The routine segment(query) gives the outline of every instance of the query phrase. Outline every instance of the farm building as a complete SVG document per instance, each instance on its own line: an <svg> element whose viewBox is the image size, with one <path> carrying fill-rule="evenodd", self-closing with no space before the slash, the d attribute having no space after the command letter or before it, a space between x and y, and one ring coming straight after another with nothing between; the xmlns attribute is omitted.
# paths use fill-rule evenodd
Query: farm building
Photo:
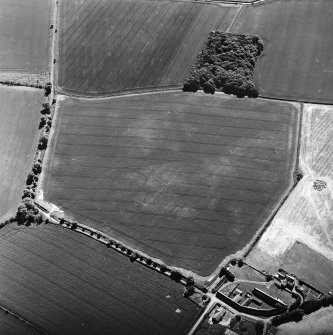
<svg viewBox="0 0 333 335"><path fill-rule="evenodd" d="M287 306L283 301L268 294L259 289L255 288L252 290L252 294L256 297L260 299L269 305L273 307L276 307L276 305L282 305L283 307L287 307Z"/></svg>

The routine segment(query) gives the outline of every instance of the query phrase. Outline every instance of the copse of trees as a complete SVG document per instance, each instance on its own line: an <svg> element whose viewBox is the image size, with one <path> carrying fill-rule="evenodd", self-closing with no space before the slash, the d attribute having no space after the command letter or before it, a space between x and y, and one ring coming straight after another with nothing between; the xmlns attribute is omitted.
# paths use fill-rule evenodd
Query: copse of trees
<svg viewBox="0 0 333 335"><path fill-rule="evenodd" d="M258 92L255 87L253 80L254 70L257 59L263 50L263 43L259 36L253 36L242 34L236 34L215 31L211 32L203 49L199 54L195 63L185 81L183 87L183 91L195 92L201 88L205 93L214 94L217 89L227 94L233 94L239 97L249 96L254 98L258 97Z"/></svg>
<svg viewBox="0 0 333 335"><path fill-rule="evenodd" d="M297 322L301 321L304 315L308 315L318 310L323 307L333 306L333 295L326 295L320 299L304 301L298 308L291 310L290 311L277 316L272 319L272 326L278 326L285 323L292 322Z"/></svg>

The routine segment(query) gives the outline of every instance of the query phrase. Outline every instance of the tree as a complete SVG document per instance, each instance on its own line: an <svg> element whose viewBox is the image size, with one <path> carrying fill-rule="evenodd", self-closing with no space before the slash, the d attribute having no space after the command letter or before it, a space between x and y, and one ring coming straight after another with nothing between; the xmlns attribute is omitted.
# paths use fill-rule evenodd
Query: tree
<svg viewBox="0 0 333 335"><path fill-rule="evenodd" d="M161 264L160 267L160 271L163 273L167 271L167 266L165 264Z"/></svg>
<svg viewBox="0 0 333 335"><path fill-rule="evenodd" d="M261 320L257 320L256 323L255 327L256 335L263 335L264 327L265 325L263 321Z"/></svg>
<svg viewBox="0 0 333 335"><path fill-rule="evenodd" d="M31 171L28 175L26 183L28 185L34 184L32 183L38 180L38 177L32 172Z"/></svg>
<svg viewBox="0 0 333 335"><path fill-rule="evenodd" d="M71 228L72 230L76 230L78 226L76 222L72 222Z"/></svg>
<svg viewBox="0 0 333 335"><path fill-rule="evenodd" d="M171 273L170 278L177 282L180 282L183 276L182 275L180 272L176 270L172 270Z"/></svg>
<svg viewBox="0 0 333 335"><path fill-rule="evenodd" d="M187 285L191 286L195 284L195 282L193 276L189 276L186 281L186 285Z"/></svg>
<svg viewBox="0 0 333 335"><path fill-rule="evenodd" d="M18 208L18 210L16 215L16 219L19 225L24 223L26 221L26 217L28 213L28 211L26 205L23 203L21 203Z"/></svg>
<svg viewBox="0 0 333 335"><path fill-rule="evenodd" d="M47 117L43 115L40 120L39 129L41 129L45 126L47 121Z"/></svg>
<svg viewBox="0 0 333 335"><path fill-rule="evenodd" d="M130 261L133 262L137 260L139 256L138 255L138 254L134 252L135 253L132 253L130 257Z"/></svg>
<svg viewBox="0 0 333 335"><path fill-rule="evenodd" d="M205 82L205 84L203 86L203 90L205 93L214 94L215 92L215 85L212 79L208 80L210 81Z"/></svg>
<svg viewBox="0 0 333 335"><path fill-rule="evenodd" d="M51 93L52 85L49 81L47 84L46 82L45 89L45 96L47 96ZM55 60L54 58L54 62L55 64Z"/></svg>
<svg viewBox="0 0 333 335"><path fill-rule="evenodd" d="M47 148L48 139L48 135L44 135L40 138L38 148L39 150L43 150Z"/></svg>
<svg viewBox="0 0 333 335"><path fill-rule="evenodd" d="M35 162L33 166L32 171L35 174L33 175L37 175L41 173L42 169L42 164L38 161L36 162Z"/></svg>
<svg viewBox="0 0 333 335"><path fill-rule="evenodd" d="M50 104L48 103L44 103L42 104L43 110L42 109L41 114L50 114L51 112L50 108Z"/></svg>
<svg viewBox="0 0 333 335"><path fill-rule="evenodd" d="M243 258L242 260L241 257L238 261L238 267L242 267L244 264Z"/></svg>
<svg viewBox="0 0 333 335"><path fill-rule="evenodd" d="M27 198L34 198L35 196L31 189L26 188L23 192L23 194L22 199Z"/></svg>
<svg viewBox="0 0 333 335"><path fill-rule="evenodd" d="M183 91L186 92L197 92L200 87L199 80L193 76L189 76L191 77L186 78L183 87Z"/></svg>
<svg viewBox="0 0 333 335"><path fill-rule="evenodd" d="M152 260L149 258L146 259L146 264L149 265L153 264L152 263Z"/></svg>
<svg viewBox="0 0 333 335"><path fill-rule="evenodd" d="M184 289L184 297L189 297L194 294L195 290L195 289L193 285L188 285L190 286L186 286Z"/></svg>

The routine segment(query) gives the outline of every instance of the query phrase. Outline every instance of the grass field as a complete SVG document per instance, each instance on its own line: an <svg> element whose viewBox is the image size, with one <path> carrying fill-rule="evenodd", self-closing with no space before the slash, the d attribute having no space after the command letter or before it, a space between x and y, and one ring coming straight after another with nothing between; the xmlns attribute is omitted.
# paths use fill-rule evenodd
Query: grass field
<svg viewBox="0 0 333 335"><path fill-rule="evenodd" d="M295 275L299 278L323 292L326 293L331 290L333 290L333 262L323 256L319 253L314 251L305 245L300 243L295 243L291 249L284 255L284 258L280 266L285 270Z"/></svg>
<svg viewBox="0 0 333 335"><path fill-rule="evenodd" d="M298 115L297 108L292 104L256 100L229 98L221 94L211 95L170 92L90 101L67 98L61 101L58 110L56 130L52 143L44 188L45 199L64 209L66 214L114 236L169 263L191 269L209 275L224 257L244 247L262 224L290 183L294 157L294 144Z"/></svg>
<svg viewBox="0 0 333 335"><path fill-rule="evenodd" d="M256 65L255 74L255 82L260 94L271 97L332 103L333 99L332 91L333 87L333 63L332 59L333 41L331 37L333 9L333 2L329 0L279 0L248 7L244 7L241 12L231 30L233 32L255 34L260 35L264 41L264 51Z"/></svg>
<svg viewBox="0 0 333 335"><path fill-rule="evenodd" d="M1 269L0 280L1 303L13 310L49 334L78 334L82 335L105 334L143 334L184 334L201 309L189 300L182 297L183 287L169 278L135 263L130 263L128 258L109 249L93 240L71 231L50 224L46 225L28 227L7 226L0 231L0 265Z"/></svg>
<svg viewBox="0 0 333 335"><path fill-rule="evenodd" d="M6 70L15 71L21 71L31 73L38 73L47 71L49 62L49 40L51 8L51 0L0 0L0 71Z"/></svg>
<svg viewBox="0 0 333 335"><path fill-rule="evenodd" d="M303 115L300 158L300 165L305 174L303 178L293 191L278 213L252 253L248 257L255 265L260 266L272 264L274 259L279 263L293 246L296 240L315 251L312 257L309 252L303 254L309 259L309 265L317 257L317 252L332 262L333 258L333 195L332 165L333 147L331 143L333 134L333 110L332 106L305 105ZM318 260L318 273L325 273L331 269L324 261L322 266ZM314 184L317 179L326 182L326 187L319 191L314 188ZM304 276L309 276L312 270L303 267Z"/></svg>
<svg viewBox="0 0 333 335"><path fill-rule="evenodd" d="M138 0L97 0L87 0L82 3L77 1L61 1L60 16L61 21L58 69L58 85L66 92L74 92L78 94L105 94L116 91L166 86L180 86L192 65L197 53L201 48L210 31L218 28L224 30L229 26L238 8L233 7L223 7L212 4L202 4L190 2Z"/></svg>
<svg viewBox="0 0 333 335"><path fill-rule="evenodd" d="M0 132L1 136L0 159L1 159L0 166L1 179L0 188L0 222L3 221L4 217L10 214L15 214L22 195L28 173L31 168L38 140L39 133L38 128L38 121L40 117L40 111L42 102L44 97L42 92L34 89L14 88L8 88L0 87L0 94L1 103L0 110Z"/></svg>

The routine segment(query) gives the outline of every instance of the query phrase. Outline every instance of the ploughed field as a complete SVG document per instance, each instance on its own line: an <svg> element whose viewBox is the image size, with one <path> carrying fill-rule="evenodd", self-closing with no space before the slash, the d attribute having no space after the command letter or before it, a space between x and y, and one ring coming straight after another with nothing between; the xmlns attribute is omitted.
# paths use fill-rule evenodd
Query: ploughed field
<svg viewBox="0 0 333 335"><path fill-rule="evenodd" d="M0 157L0 172L1 176L0 193L0 217L1 223L7 216L15 214L25 187L27 176L31 169L38 141L39 132L38 127L38 121L40 117L40 111L43 100L43 92L34 89L1 87L0 90L0 98L1 102L0 109L0 132L1 136Z"/></svg>
<svg viewBox="0 0 333 335"><path fill-rule="evenodd" d="M82 2L65 0L60 2L60 22L58 72L58 83L63 92L73 92L77 94L108 94L112 92L137 89L171 86L181 86L197 54L201 48L210 31L217 29L226 30L231 23L237 9L236 7L223 7L213 4L202 4L190 2L138 0L86 0Z"/></svg>
<svg viewBox="0 0 333 335"><path fill-rule="evenodd" d="M170 264L187 268L206 275L212 272L224 257L244 247L263 223L291 182L294 159L298 112L294 104L262 100L239 99L217 94L211 96L178 92L172 92L96 100L65 98L59 102L55 130L51 143L44 183L44 195L46 200L62 208L67 216L88 224L156 257Z"/></svg>
<svg viewBox="0 0 333 335"><path fill-rule="evenodd" d="M0 71L21 71L31 73L38 73L47 71L49 62L49 48L50 20L52 9L51 0L0 0Z"/></svg>
<svg viewBox="0 0 333 335"><path fill-rule="evenodd" d="M1 304L14 311L48 334L83 334L184 334L201 309L189 300L182 297L183 287L169 278L135 263L130 263L129 259L80 234L50 224L30 227L7 226L0 231L0 266L2 270L0 276L0 284Z"/></svg>
<svg viewBox="0 0 333 335"><path fill-rule="evenodd" d="M264 51L256 64L255 73L255 81L260 95L272 97L328 103L333 103L333 68L332 53L333 49L332 28L333 4L332 0L277 0L252 6L244 6L231 29L232 32L251 34L257 34L264 40Z"/></svg>
<svg viewBox="0 0 333 335"><path fill-rule="evenodd" d="M37 330L31 326L13 316L9 314L7 314L3 311L1 309L0 314L0 334L9 335L40 335L41 333Z"/></svg>

